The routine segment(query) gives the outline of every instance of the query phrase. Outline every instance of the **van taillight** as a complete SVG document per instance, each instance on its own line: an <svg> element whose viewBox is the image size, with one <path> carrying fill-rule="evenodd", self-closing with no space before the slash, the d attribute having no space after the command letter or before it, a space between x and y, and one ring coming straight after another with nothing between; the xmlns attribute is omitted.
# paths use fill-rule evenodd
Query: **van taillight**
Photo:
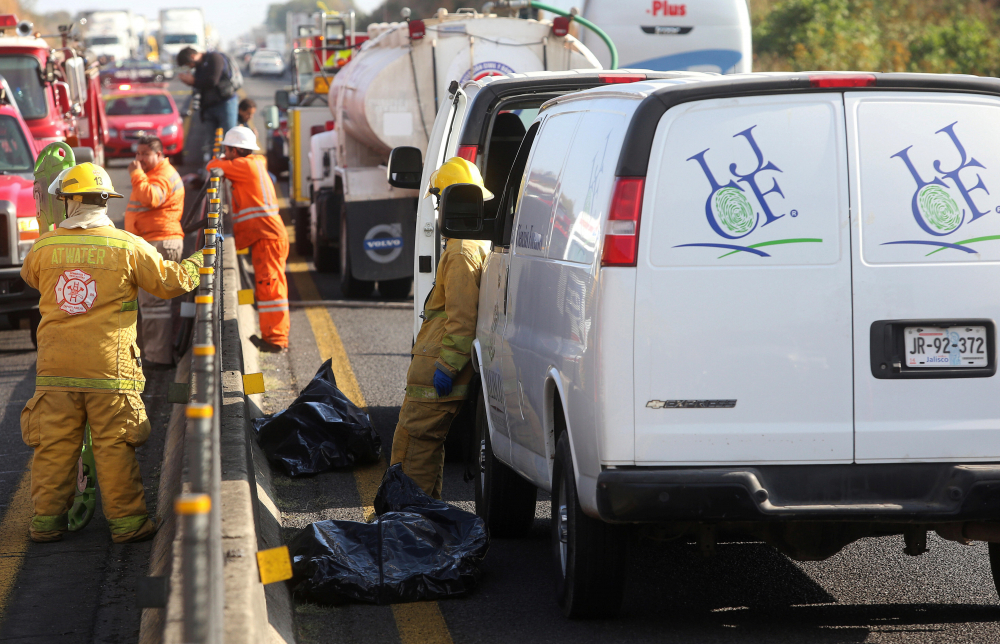
<svg viewBox="0 0 1000 644"><path fill-rule="evenodd" d="M478 146L472 145L462 145L458 147L457 156L467 160L471 163L475 163L476 161L478 150Z"/></svg>
<svg viewBox="0 0 1000 644"><path fill-rule="evenodd" d="M608 220L605 227L604 243L601 266L635 266L637 260L638 238L644 183L644 177L617 177L615 185Z"/></svg>
<svg viewBox="0 0 1000 644"><path fill-rule="evenodd" d="M810 75L809 79L812 88L839 88L868 87L876 85L876 75L867 73L858 73L856 74L822 74Z"/></svg>

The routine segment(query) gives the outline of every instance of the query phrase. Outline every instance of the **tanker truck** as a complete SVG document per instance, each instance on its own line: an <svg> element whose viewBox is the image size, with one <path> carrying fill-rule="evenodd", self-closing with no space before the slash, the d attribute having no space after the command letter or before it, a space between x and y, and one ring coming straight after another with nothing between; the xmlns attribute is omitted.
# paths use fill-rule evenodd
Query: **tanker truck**
<svg viewBox="0 0 1000 644"><path fill-rule="evenodd" d="M389 186L385 169L391 149L408 145L426 151L438 110L451 108L449 86L522 72L600 69L597 58L575 38L548 22L483 14L465 10L451 14L441 8L432 19L369 26L369 40L333 80L327 99L332 122L317 124L310 148L311 194L307 223L296 221L296 234L308 233L317 271L340 271L341 288L345 298L370 296L376 284L382 297L397 298L409 295L414 265L414 236L418 191Z"/></svg>

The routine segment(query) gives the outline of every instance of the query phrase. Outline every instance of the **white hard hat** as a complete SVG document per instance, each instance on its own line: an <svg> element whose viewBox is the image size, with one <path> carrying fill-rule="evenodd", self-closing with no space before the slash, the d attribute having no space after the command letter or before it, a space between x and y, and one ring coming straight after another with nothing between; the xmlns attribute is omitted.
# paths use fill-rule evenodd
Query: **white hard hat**
<svg viewBox="0 0 1000 644"><path fill-rule="evenodd" d="M222 144L226 146L247 149L256 151L260 149L257 144L256 138L252 130L244 126L236 126L228 131L225 135Z"/></svg>

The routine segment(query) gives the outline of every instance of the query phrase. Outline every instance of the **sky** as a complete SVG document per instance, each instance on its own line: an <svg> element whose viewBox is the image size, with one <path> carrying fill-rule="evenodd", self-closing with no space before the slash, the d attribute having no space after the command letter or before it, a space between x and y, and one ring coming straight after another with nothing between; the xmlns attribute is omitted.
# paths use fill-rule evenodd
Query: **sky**
<svg viewBox="0 0 1000 644"><path fill-rule="evenodd" d="M141 3L142 8L137 10L135 0L35 0L34 11L41 13L46 13L63 10L72 13L82 10L112 10L131 9L135 13L144 15L150 18L157 18L160 10L167 8L180 8L202 6L206 22L216 28L224 44L239 36L248 32L255 26L264 22L268 6L278 0L215 0L204 4L198 1L184 2L184 0L146 0ZM368 11L381 4L381 0L355 0L355 6L362 11Z"/></svg>

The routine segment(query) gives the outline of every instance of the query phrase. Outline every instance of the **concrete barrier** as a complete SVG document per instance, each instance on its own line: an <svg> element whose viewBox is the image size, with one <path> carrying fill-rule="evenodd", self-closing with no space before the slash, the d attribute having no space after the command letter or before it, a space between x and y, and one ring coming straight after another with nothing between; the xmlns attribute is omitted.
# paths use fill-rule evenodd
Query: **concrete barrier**
<svg viewBox="0 0 1000 644"><path fill-rule="evenodd" d="M259 372L256 349L246 340L256 325L256 316L251 306L238 306L237 290L241 288L237 257L232 237L225 239L223 274L224 286L221 350L222 370L221 451L222 473L221 494L222 544L225 566L224 636L226 644L294 643L293 606L288 587L282 583L261 585L255 555L260 550L281 545L280 513L275 505L269 467L252 434L249 419L260 414L260 396L244 396L242 374ZM182 604L179 559L181 534L173 515L171 500L185 488L184 439L186 425L183 405L176 404L168 426L158 496L157 514L164 524L153 541L149 576L169 576L170 588L166 608L144 608L140 628L140 643L145 644L181 644ZM176 382L187 382L190 377L190 356L185 356L178 368Z"/></svg>

